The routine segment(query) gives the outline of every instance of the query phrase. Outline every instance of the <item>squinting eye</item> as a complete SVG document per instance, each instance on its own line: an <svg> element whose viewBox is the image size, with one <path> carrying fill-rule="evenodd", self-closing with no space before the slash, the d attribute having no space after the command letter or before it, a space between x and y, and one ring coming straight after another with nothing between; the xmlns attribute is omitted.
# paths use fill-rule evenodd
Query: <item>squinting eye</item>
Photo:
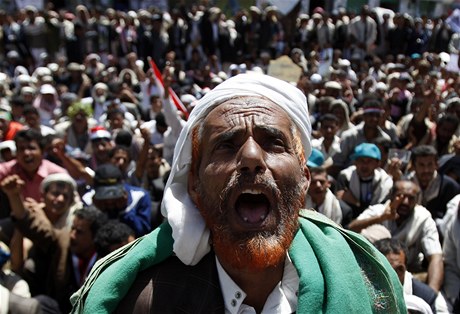
<svg viewBox="0 0 460 314"><path fill-rule="evenodd" d="M232 143L228 142L223 142L216 145L216 150L224 150L233 149L234 147L234 145Z"/></svg>
<svg viewBox="0 0 460 314"><path fill-rule="evenodd" d="M280 139L274 138L270 139L269 138L265 144L266 149L275 151L276 152L284 152L286 146L284 141Z"/></svg>
<svg viewBox="0 0 460 314"><path fill-rule="evenodd" d="M284 142L280 139L277 139L273 141L273 144L279 146L283 146L283 147L285 146Z"/></svg>

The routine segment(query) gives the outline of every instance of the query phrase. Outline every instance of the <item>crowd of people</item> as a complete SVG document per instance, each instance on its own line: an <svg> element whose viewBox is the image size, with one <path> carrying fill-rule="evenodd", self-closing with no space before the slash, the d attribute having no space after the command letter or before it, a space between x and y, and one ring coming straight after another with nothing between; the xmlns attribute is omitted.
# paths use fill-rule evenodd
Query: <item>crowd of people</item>
<svg viewBox="0 0 460 314"><path fill-rule="evenodd" d="M65 312L71 311L69 298L82 284L95 262L121 246L151 232L164 221L161 209L165 188L174 163L181 163L173 151L196 104L217 86L241 73L257 75L268 74L271 61L286 55L302 70L299 79L292 83L306 96L311 124L310 188L305 198L306 208L313 208L344 228L360 233L370 241L387 257L399 276L405 293L426 302L425 313L460 311L460 96L459 56L460 46L460 25L453 14L435 18L416 18L387 11L381 14L365 5L358 14L341 9L332 15L321 8L295 17L295 27L290 27L274 6L241 10L230 18L219 8L202 5L182 6L163 12L153 7L128 12L79 6L74 10L56 9L51 6L44 12L28 6L11 14L0 11L0 242L0 260L5 266L0 275L0 301L0 308L7 306L29 313L43 309ZM406 298L407 307L422 303Z"/></svg>

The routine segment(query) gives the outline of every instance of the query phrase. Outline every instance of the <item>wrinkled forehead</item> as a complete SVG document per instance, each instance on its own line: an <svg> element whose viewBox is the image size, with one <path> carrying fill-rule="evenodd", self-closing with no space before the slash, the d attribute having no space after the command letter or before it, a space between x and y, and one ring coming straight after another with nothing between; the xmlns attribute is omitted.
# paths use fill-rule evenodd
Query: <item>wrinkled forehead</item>
<svg viewBox="0 0 460 314"><path fill-rule="evenodd" d="M414 183L410 181L400 181L395 184L395 193L398 194L412 195L416 195L419 193L419 189L417 185Z"/></svg>
<svg viewBox="0 0 460 314"><path fill-rule="evenodd" d="M286 111L280 106L271 100L264 97L254 96L241 96L226 100L219 105L210 110L210 112L205 116L204 123L206 125L218 123L224 119L227 120L238 120L242 118L249 118L258 123L262 123L270 121L278 123L285 122L292 126L293 122Z"/></svg>

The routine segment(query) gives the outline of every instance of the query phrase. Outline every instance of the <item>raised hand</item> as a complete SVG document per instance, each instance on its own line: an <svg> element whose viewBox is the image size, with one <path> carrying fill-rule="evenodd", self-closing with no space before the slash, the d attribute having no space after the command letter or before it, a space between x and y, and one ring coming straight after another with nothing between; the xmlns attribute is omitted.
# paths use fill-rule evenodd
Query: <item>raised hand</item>
<svg viewBox="0 0 460 314"><path fill-rule="evenodd" d="M25 183L19 176L14 174L15 175L12 175L8 176L1 181L0 186L7 196L18 194L20 194L22 189L25 184Z"/></svg>

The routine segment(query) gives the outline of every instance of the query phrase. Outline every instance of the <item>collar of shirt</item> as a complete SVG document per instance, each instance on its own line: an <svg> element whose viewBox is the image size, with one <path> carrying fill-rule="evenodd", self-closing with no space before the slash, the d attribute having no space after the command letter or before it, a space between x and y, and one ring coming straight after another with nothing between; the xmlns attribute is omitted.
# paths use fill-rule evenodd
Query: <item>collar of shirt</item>
<svg viewBox="0 0 460 314"><path fill-rule="evenodd" d="M297 272L288 255L287 255L285 263L282 281L275 287L268 297L263 309L261 313L292 313L296 311L297 305L297 296L299 284L299 278ZM253 307L251 307L243 303L243 302L247 295L232 279L226 272L216 256L216 262L219 279L224 301L226 314L256 313Z"/></svg>

